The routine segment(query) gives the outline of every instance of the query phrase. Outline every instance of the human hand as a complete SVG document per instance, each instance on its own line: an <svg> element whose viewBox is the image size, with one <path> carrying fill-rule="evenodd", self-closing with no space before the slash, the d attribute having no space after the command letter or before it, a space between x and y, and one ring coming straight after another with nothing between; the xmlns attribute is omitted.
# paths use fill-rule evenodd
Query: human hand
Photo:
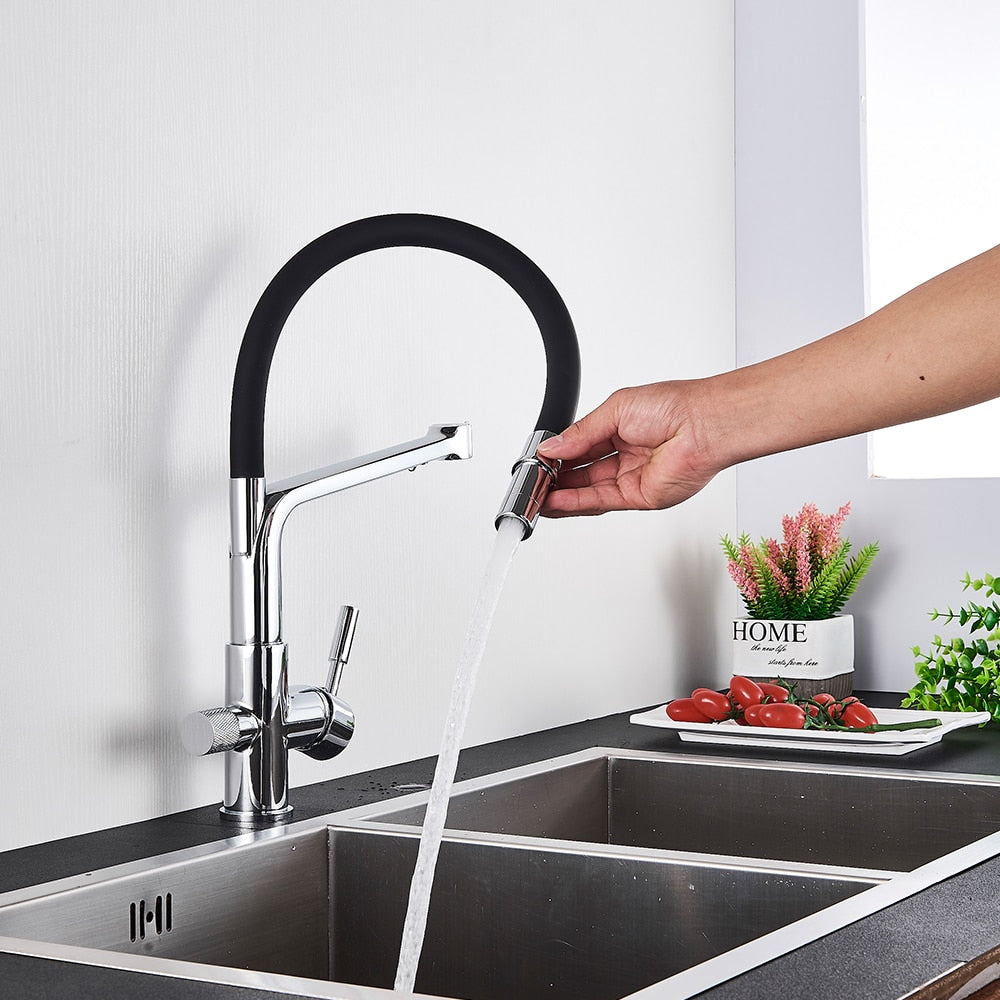
<svg viewBox="0 0 1000 1000"><path fill-rule="evenodd" d="M708 483L719 470L701 441L694 398L697 393L698 382L666 382L618 390L607 401L556 437L544 441L537 451L542 458L562 460L561 471L543 506L542 514L551 517L599 514L614 510L649 510L670 507L692 496Z"/></svg>

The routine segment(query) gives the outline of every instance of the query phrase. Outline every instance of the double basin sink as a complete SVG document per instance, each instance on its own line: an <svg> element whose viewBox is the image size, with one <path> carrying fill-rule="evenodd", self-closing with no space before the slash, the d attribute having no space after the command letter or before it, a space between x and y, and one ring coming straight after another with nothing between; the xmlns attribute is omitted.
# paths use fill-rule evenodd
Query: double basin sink
<svg viewBox="0 0 1000 1000"><path fill-rule="evenodd" d="M1000 853L1000 781L987 777L806 764L785 764L597 748L455 785L440 853L416 991L460 1000L682 998L698 993ZM355 1000L390 995L427 792L420 792L365 807L0 895L0 950L165 975L270 989L287 994Z"/></svg>

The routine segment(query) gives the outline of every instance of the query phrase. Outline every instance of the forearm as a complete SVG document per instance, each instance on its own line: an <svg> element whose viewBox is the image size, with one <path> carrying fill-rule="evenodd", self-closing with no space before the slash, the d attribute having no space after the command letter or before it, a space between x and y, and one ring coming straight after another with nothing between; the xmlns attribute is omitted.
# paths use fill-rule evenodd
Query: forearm
<svg viewBox="0 0 1000 1000"><path fill-rule="evenodd" d="M557 437L540 445L542 455L564 463L555 487L547 497L544 512L551 516L594 514L623 509L658 509L678 504L698 491L720 470L746 460L946 412L1000 396L1000 246L929 281L874 314L830 336L773 359L707 379L660 383L619 390Z"/></svg>
<svg viewBox="0 0 1000 1000"><path fill-rule="evenodd" d="M723 468L748 459L955 410L1000 395L1000 250L999 246L925 283L868 317L836 333L784 355L703 381L699 434L702 446L713 454L713 465Z"/></svg>

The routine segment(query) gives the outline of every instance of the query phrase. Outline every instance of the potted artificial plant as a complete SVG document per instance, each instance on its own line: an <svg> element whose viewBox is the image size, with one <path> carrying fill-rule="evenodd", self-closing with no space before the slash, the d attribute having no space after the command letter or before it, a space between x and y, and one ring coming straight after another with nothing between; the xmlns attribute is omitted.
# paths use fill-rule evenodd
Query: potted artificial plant
<svg viewBox="0 0 1000 1000"><path fill-rule="evenodd" d="M936 609L929 614L932 620L967 628L970 636L943 637L935 634L927 652L919 646L913 647L917 680L902 702L902 707L932 712L947 711L986 711L1000 723L1000 606L996 599L1000 592L1000 579L989 573L974 579L966 571L962 590L982 591L979 599L990 603L979 603L969 600L956 611L949 605L946 611Z"/></svg>
<svg viewBox="0 0 1000 1000"><path fill-rule="evenodd" d="M794 683L797 695L808 697L825 690L839 699L851 693L853 686L854 654L853 617L839 613L870 566L878 550L877 542L867 544L850 560L851 541L840 538L840 530L851 508L848 502L834 514L824 516L813 503L806 503L797 515L782 517L783 542L768 537L755 545L744 532L736 544L727 535L722 538L730 575L738 587L748 615L732 621L733 672L753 679Z"/></svg>

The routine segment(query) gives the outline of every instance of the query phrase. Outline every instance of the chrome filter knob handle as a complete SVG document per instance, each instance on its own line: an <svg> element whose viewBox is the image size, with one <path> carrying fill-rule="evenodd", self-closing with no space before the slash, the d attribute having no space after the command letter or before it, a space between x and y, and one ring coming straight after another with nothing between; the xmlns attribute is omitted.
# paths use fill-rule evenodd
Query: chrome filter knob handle
<svg viewBox="0 0 1000 1000"><path fill-rule="evenodd" d="M180 727L181 742L190 754L202 756L227 751L242 751L250 746L260 732L260 723L253 713L239 706L226 706L192 713L183 720Z"/></svg>

